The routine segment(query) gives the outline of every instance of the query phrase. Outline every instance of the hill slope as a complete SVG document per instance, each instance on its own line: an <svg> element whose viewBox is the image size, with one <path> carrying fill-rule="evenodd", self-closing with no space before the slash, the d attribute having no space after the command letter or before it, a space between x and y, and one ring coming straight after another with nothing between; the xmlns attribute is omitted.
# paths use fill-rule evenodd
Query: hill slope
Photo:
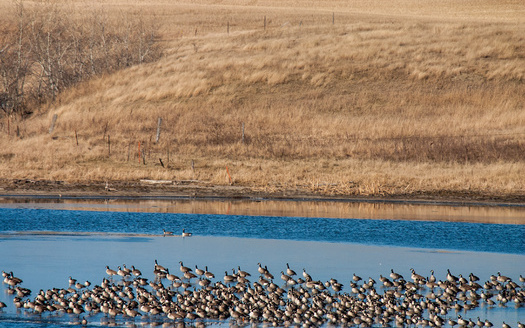
<svg viewBox="0 0 525 328"><path fill-rule="evenodd" d="M436 11L430 2L401 0L384 7L333 1L320 7L311 2L254 2L249 6L235 2L167 3L160 1L143 11L154 16L162 26L166 55L157 62L134 67L87 82L61 95L57 102L39 110L30 119L10 121L9 135L6 122L2 126L0 177L4 179L53 179L71 181L137 181L141 179L197 180L204 184L242 186L272 192L300 189L308 193L328 195L354 195L469 194L475 197L525 195L525 85L524 6L518 2L484 2L473 15L466 2L445 1ZM51 134L49 130L53 115L57 115L57 122ZM128 10L138 10L144 3L129 4ZM157 132L159 117L161 121L158 143Z"/></svg>

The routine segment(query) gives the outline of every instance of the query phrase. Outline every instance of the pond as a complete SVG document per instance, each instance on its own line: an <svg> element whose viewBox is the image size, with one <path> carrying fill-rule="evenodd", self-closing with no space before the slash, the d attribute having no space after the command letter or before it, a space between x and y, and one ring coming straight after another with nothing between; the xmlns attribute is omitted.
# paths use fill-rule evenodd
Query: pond
<svg viewBox="0 0 525 328"><path fill-rule="evenodd" d="M68 280L70 276L82 282L91 281L91 287L78 289L83 292L103 283L107 266L115 270L124 265L138 267L149 281L155 280L154 261L170 269L170 273L181 277L180 262L194 271L206 268L215 273L214 284L239 268L250 273L250 286L259 281L258 262L275 276L273 282L285 290L284 299L295 294L289 290L306 290L305 284L285 283L280 277L288 265L297 272L294 283L307 271L315 281L326 283L332 278L344 285L338 294L328 287L332 294L353 297L351 284L354 273L364 279L355 283L359 289L370 277L376 281L375 289L380 296L393 288L382 286L381 276L388 277L392 271L402 274L406 281L411 281L411 269L426 278L430 277L432 269L437 280L446 280L447 272L467 278L472 272L479 277L481 286L500 272L518 284L516 293L523 292L523 283L519 280L525 271L525 207L456 206L372 203L241 201L153 200L31 200L9 199L0 205L0 269L23 279L22 287L30 289L33 293L25 299L33 300L40 290L69 288ZM123 325L176 325L183 321L144 314L135 320L120 314L113 318L100 313L65 314L16 309L7 285L3 284L0 300L8 306L0 311L0 326L19 327L49 327L76 324L84 317L90 326ZM472 310L450 310L442 316L444 320L462 318L488 320L499 328L504 321L514 328L525 321L525 310L519 303L500 301L495 288L492 305L480 299ZM254 324L248 319L244 321L210 319L184 320L185 325ZM416 291L425 297L433 291L424 285ZM201 290L194 277L188 290ZM191 237L180 237L183 228L193 233ZM183 289L171 286L176 295L183 295ZM163 229L175 232L173 236L163 236ZM115 284L121 284L124 279L113 277ZM471 293L458 291L458 295L468 297ZM163 285L168 286L171 282L163 278ZM422 317L428 320L428 309ZM381 322L374 322L372 326L381 326Z"/></svg>

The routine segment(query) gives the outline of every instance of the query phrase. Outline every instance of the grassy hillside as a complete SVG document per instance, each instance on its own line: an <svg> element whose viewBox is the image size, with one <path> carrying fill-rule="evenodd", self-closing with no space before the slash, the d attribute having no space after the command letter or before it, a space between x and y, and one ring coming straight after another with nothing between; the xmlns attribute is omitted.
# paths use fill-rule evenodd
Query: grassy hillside
<svg viewBox="0 0 525 328"><path fill-rule="evenodd" d="M521 1L428 1L413 0L379 1L195 1L190 3L157 0L130 2L117 8L109 2L91 3L113 14L140 12L154 19L161 27L166 55L159 60L93 79L61 94L57 102L38 108L30 118L2 117L0 129L0 177L4 179L20 178L89 181L156 179L193 180L218 185L232 184L271 192L301 188L314 193L333 195L363 195L468 193L474 196L487 195L510 196L525 195L525 7ZM81 10L85 3L70 1L67 5ZM52 133L48 131L54 114L58 117ZM162 119L159 138L156 142L158 119Z"/></svg>

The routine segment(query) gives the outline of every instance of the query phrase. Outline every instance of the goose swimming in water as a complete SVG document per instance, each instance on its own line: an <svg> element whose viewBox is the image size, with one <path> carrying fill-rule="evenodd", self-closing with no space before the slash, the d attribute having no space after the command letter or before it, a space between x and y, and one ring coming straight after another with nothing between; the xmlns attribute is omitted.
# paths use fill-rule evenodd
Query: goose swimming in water
<svg viewBox="0 0 525 328"><path fill-rule="evenodd" d="M192 233L189 232L185 232L185 229L183 229L182 233L182 237L188 237L192 236Z"/></svg>
<svg viewBox="0 0 525 328"><path fill-rule="evenodd" d="M173 235L173 231L166 231L164 228L163 230L163 235L166 236L171 236Z"/></svg>

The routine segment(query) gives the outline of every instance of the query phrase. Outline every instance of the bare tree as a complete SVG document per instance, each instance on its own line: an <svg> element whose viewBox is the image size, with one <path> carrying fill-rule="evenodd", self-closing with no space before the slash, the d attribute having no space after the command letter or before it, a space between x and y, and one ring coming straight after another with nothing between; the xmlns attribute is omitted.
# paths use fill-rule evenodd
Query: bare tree
<svg viewBox="0 0 525 328"><path fill-rule="evenodd" d="M132 16L126 15L112 19L103 9L93 9L90 14L85 12L78 18L72 18L71 12L65 12L63 4L41 1L30 10L24 8L21 0L14 0L16 15L11 15L13 22L0 23L0 107L4 114L25 113L27 107L47 101L54 101L60 92L76 83L90 78L95 75L110 72L130 66L158 59L162 51L158 44L158 27L154 22L148 23L140 13Z"/></svg>

